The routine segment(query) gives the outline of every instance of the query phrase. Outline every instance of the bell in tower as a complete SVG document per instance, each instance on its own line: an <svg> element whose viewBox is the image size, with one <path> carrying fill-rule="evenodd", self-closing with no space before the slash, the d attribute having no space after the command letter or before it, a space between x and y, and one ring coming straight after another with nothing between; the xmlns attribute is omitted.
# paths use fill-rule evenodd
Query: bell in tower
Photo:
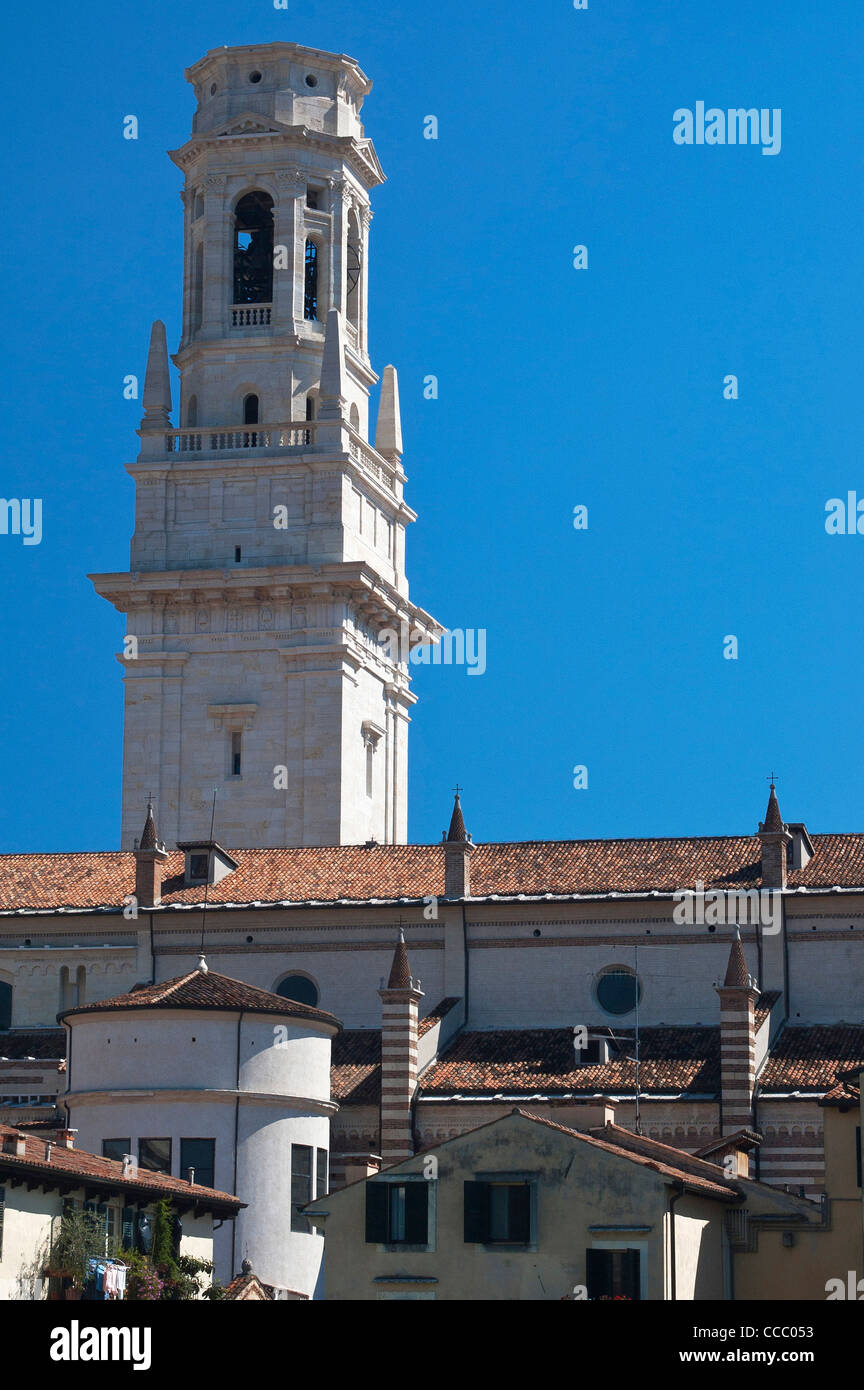
<svg viewBox="0 0 864 1390"><path fill-rule="evenodd" d="M371 84L352 59L286 43L213 50L186 72L197 99L192 136L171 156L184 175L183 331L174 361L180 376L179 418L174 424L166 332L154 323L147 365L138 461L127 466L136 483L136 512L129 573L92 575L97 591L126 615L122 846L133 846L142 804L153 793L168 843L206 832L214 784L218 789L219 840L232 848L404 841L407 829L407 740L411 695L406 643L393 644L392 632L408 633L408 644L435 639L441 627L408 599L404 531L417 517L404 500L397 384L393 367L384 369L375 446L369 440L369 392L378 380L367 353L367 274L371 192L384 176L359 114Z"/></svg>

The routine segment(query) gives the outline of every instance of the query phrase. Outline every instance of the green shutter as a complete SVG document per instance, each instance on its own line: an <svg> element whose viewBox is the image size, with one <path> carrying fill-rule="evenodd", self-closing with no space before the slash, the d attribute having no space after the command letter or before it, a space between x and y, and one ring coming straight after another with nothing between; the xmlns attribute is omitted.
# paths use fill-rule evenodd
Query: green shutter
<svg viewBox="0 0 864 1390"><path fill-rule="evenodd" d="M428 1245L428 1235L429 1183L425 1180L421 1182L409 1182L405 1184L405 1243L413 1245Z"/></svg>
<svg viewBox="0 0 864 1390"><path fill-rule="evenodd" d="M489 1186L486 1182L465 1181L463 1186L464 1198L464 1243L486 1243L489 1238Z"/></svg>
<svg viewBox="0 0 864 1390"><path fill-rule="evenodd" d="M371 1181L366 1183L366 1208L365 1212L366 1224L365 1243L386 1244L388 1236L388 1200L389 1196L388 1185L382 1182Z"/></svg>
<svg viewBox="0 0 864 1390"><path fill-rule="evenodd" d="M602 1297L610 1297L612 1292L612 1250L588 1248L586 1252L586 1277L588 1299L593 1300Z"/></svg>
<svg viewBox="0 0 864 1390"><path fill-rule="evenodd" d="M514 1243L529 1244L531 1237L531 1188L529 1183L511 1186L509 1193L509 1240Z"/></svg>

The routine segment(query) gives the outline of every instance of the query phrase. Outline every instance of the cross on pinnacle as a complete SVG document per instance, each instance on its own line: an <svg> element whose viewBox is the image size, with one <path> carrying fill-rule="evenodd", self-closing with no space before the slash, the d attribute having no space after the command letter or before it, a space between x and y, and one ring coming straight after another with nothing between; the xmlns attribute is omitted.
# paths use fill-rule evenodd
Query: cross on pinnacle
<svg viewBox="0 0 864 1390"><path fill-rule="evenodd" d="M454 793L458 796L462 789L457 783L453 789Z"/></svg>
<svg viewBox="0 0 864 1390"><path fill-rule="evenodd" d="M766 778L773 787L775 784L777 779L775 774L773 772Z"/></svg>

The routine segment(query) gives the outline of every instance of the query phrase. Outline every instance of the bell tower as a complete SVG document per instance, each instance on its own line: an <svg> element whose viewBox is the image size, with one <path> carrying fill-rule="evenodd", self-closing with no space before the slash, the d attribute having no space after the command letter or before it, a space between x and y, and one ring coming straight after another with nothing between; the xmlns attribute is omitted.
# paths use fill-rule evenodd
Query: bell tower
<svg viewBox="0 0 864 1390"><path fill-rule="evenodd" d="M191 138L170 156L184 174L184 271L182 338L173 360L180 374L179 414L174 425L165 328L158 320L150 337L138 460L127 466L136 483L136 512L129 573L91 575L97 591L126 616L122 845L132 848L149 795L157 803L160 829L169 845L208 831L213 786L218 787L217 838L230 848L404 841L407 827L407 746L410 705L408 647L442 632L435 620L408 600L404 532L416 516L406 503L396 370L383 369L374 447L369 440L369 391L378 380L367 351L367 276L371 190L385 178L359 117L370 83L353 59L285 43L213 50L185 73L198 99Z"/></svg>

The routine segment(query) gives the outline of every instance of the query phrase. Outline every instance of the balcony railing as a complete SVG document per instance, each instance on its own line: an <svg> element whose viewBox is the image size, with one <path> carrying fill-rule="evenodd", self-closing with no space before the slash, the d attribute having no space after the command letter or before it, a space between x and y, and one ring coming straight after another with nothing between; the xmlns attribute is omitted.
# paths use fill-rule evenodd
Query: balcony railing
<svg viewBox="0 0 864 1390"><path fill-rule="evenodd" d="M270 326L272 317L272 304L257 304L253 305L236 305L231 307L231 328L238 328Z"/></svg>
<svg viewBox="0 0 864 1390"><path fill-rule="evenodd" d="M326 426L329 434L340 422L307 421L275 425L251 425L224 427L199 427L175 429L164 434L164 452L169 455L205 455L231 451L244 453L311 450L317 447L319 430ZM345 421L340 427L347 432L349 456L362 470L389 490L395 491L395 469ZM330 445L330 438L326 436L320 447L326 450Z"/></svg>

